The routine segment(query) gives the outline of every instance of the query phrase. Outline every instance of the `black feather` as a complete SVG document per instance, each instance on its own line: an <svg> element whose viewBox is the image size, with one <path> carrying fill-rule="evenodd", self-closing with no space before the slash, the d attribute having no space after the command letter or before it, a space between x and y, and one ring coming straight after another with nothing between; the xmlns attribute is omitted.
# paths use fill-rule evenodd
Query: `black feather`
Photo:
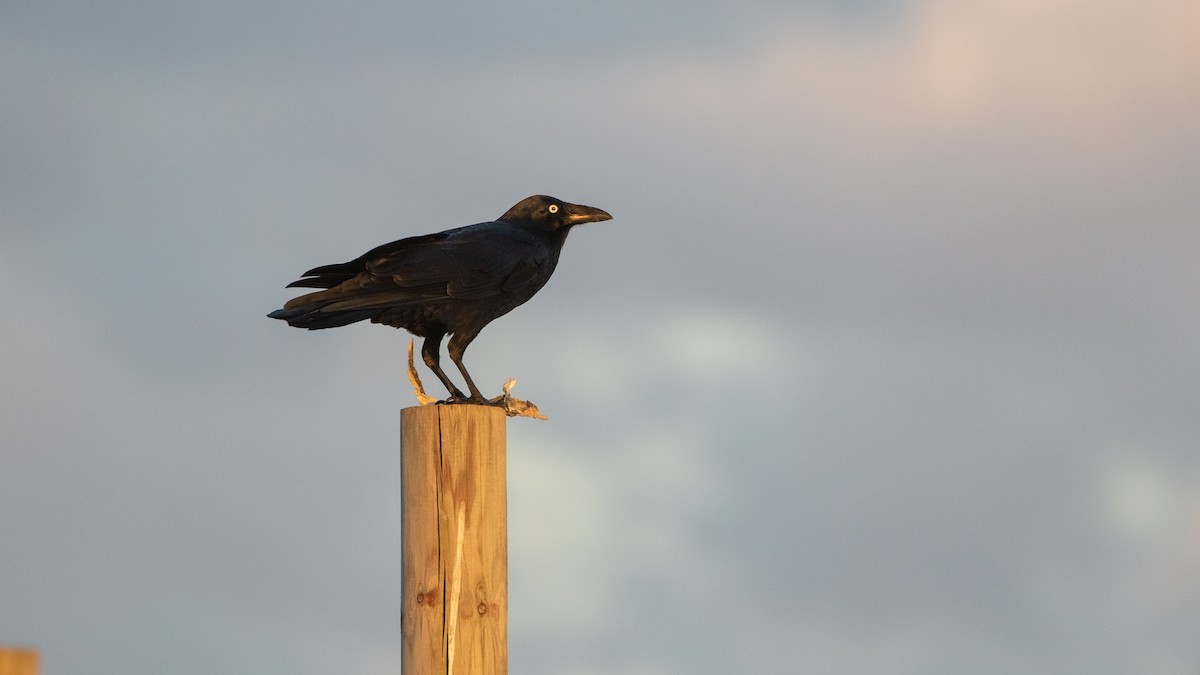
<svg viewBox="0 0 1200 675"><path fill-rule="evenodd" d="M497 220L426 235L404 238L375 248L350 262L315 267L287 286L323 289L294 298L267 316L286 321L289 325L313 330L336 327L365 320L403 328L426 339L422 352L426 362L454 396L462 396L437 364L440 341L450 333L449 353L466 379L474 400L483 399L460 361L463 351L485 325L527 301L545 284L553 272L569 230L577 224L611 219L605 211L536 195L518 203Z"/></svg>

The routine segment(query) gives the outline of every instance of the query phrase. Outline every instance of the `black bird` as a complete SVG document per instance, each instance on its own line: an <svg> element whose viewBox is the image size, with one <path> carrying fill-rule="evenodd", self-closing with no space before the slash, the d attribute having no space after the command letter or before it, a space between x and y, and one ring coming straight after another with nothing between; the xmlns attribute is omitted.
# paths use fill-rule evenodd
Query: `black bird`
<svg viewBox="0 0 1200 675"><path fill-rule="evenodd" d="M461 361L466 348L485 325L529 300L551 277L570 229L578 224L612 219L609 213L596 208L568 203L538 194L520 201L495 221L466 226L434 234L405 238L378 247L349 262L314 268L287 286L327 289L298 296L267 316L310 330L337 327L364 320L405 329L424 339L421 351L424 362L444 384L454 400L486 402ZM465 379L471 395L468 400L439 366L441 340L449 333L448 354Z"/></svg>

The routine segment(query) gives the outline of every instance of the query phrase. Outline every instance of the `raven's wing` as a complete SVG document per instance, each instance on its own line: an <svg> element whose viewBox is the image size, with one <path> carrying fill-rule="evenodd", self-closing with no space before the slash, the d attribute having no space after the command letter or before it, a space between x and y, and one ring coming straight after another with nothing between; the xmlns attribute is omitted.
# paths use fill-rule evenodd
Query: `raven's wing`
<svg viewBox="0 0 1200 675"><path fill-rule="evenodd" d="M381 246L348 263L319 267L305 274L312 280L299 280L330 289L296 298L284 306L320 303L322 312L381 309L417 304L436 304L458 300L481 300L507 293L534 292L539 278L544 280L546 265L552 264L550 249L531 232L502 223L483 223L436 234L404 239Z"/></svg>
<svg viewBox="0 0 1200 675"><path fill-rule="evenodd" d="M368 263L393 255L402 255L405 250L416 250L423 247L433 245L465 227L454 230L406 238L378 246L350 262L320 266L303 273L302 278L286 285L290 287L332 288L367 271Z"/></svg>
<svg viewBox="0 0 1200 675"><path fill-rule="evenodd" d="M445 238L413 247L407 247L400 255L386 255L367 264L367 270L375 277L389 277L398 287L420 289L427 295L436 293L436 299L472 300L489 298L505 292L518 293L535 279L549 261L550 249L531 232L502 223L486 223L448 232Z"/></svg>

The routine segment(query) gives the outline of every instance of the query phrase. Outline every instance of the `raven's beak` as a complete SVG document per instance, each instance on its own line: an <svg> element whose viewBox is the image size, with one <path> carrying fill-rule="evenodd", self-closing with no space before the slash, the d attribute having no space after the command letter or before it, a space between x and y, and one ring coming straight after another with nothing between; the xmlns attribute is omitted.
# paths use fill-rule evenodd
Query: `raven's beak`
<svg viewBox="0 0 1200 675"><path fill-rule="evenodd" d="M597 222L613 219L610 214L600 209L582 205L570 204L565 206L568 213L566 220L568 224L573 225L590 222Z"/></svg>

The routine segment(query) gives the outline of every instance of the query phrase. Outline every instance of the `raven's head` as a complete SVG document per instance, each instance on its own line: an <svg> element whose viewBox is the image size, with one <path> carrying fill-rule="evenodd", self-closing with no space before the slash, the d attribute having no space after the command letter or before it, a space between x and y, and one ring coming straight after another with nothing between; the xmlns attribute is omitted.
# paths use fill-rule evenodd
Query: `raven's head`
<svg viewBox="0 0 1200 675"><path fill-rule="evenodd" d="M597 208L569 203L555 198L543 195L535 195L520 201L497 220L515 224L528 224L548 232L553 232L569 228L578 224L608 220L613 217L606 212Z"/></svg>

